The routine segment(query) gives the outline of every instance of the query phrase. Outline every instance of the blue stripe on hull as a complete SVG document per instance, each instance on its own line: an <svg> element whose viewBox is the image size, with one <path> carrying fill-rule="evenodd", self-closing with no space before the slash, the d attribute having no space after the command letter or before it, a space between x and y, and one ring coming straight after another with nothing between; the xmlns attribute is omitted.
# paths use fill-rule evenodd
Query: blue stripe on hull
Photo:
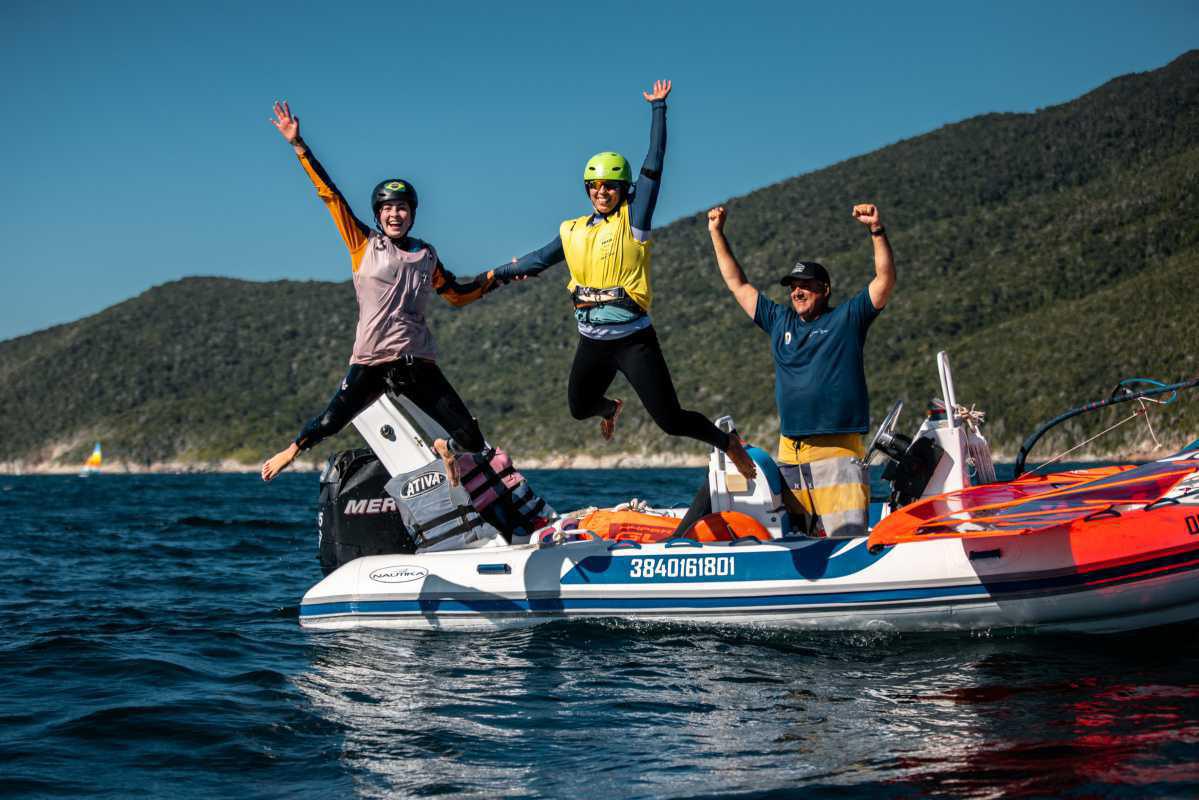
<svg viewBox="0 0 1199 800"><path fill-rule="evenodd" d="M889 590L736 597L544 598L516 599L480 598L476 600L465 600L454 598L422 598L415 600L365 600L301 605L301 616L356 613L480 613L487 614L520 613L558 613L576 611L609 610L624 611L676 609L708 610L755 609L777 606L842 605L874 604L949 598L986 596L987 592L982 585Z"/></svg>
<svg viewBox="0 0 1199 800"><path fill-rule="evenodd" d="M648 562L659 568L652 580L653 584L694 583L699 576L706 583L790 580L813 580L839 578L855 574L877 563L894 549L890 547L875 555L869 552L864 538L847 540L818 540L800 547L764 552L741 552L725 549L702 549L617 557L606 555L588 556L560 578L561 585L644 585L633 572L635 566L639 568ZM696 572L684 573L684 564L694 568L729 559L735 561L735 569L719 574ZM666 574L666 566L674 567L672 574Z"/></svg>

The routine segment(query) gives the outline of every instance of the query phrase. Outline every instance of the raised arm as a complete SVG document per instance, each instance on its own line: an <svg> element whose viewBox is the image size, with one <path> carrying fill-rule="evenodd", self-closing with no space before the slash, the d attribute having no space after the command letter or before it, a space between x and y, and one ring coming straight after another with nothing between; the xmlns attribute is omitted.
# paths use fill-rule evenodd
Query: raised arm
<svg viewBox="0 0 1199 800"><path fill-rule="evenodd" d="M877 207L872 204L856 204L853 209L852 214L858 221L868 226L871 232L876 273L868 287L872 305L881 311L886 305L897 280L892 251Z"/></svg>
<svg viewBox="0 0 1199 800"><path fill-rule="evenodd" d="M664 162L667 138L666 115L666 99L671 91L672 85L670 80L655 81L652 92L643 92L644 99L651 104L652 114L649 149L636 182L630 212L630 220L634 236L639 241L647 241L652 227L652 218L656 205Z"/></svg>
<svg viewBox="0 0 1199 800"><path fill-rule="evenodd" d="M351 255L353 271L357 271L368 241L369 227L355 217L348 203L329 177L300 135L298 116L292 114L288 102L274 103L274 118L270 121L293 149L303 168L316 188L319 197L326 205Z"/></svg>
<svg viewBox="0 0 1199 800"><path fill-rule="evenodd" d="M723 230L727 215L725 207L716 207L708 211L708 225L719 270L727 288L733 295L740 306L752 320L755 316L759 293L757 289L748 282L744 272L732 252Z"/></svg>

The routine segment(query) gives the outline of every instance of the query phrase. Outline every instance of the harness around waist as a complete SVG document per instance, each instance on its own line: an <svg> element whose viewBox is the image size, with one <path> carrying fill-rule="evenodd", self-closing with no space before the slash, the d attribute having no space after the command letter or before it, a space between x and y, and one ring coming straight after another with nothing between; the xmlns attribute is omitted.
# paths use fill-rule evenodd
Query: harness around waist
<svg viewBox="0 0 1199 800"><path fill-rule="evenodd" d="M572 293L572 300L576 310L592 309L612 306L638 313L644 313L644 309L635 301L631 298L623 287L611 287L601 289L580 285L575 287Z"/></svg>

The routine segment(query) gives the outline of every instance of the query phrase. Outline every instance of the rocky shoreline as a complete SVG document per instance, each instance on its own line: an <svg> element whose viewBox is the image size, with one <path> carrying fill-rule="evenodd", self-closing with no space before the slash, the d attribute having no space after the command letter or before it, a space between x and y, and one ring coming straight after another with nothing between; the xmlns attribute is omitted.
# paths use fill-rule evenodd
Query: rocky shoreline
<svg viewBox="0 0 1199 800"><path fill-rule="evenodd" d="M560 454L543 457L514 457L518 467L528 469L582 469L704 467L707 463L707 456L693 453L617 453L599 456L592 454ZM167 461L144 464L116 461L105 463L102 474L178 474L259 473L260 464L247 464L227 459L219 461ZM80 466L55 463L33 463L18 461L0 462L0 476L17 475L74 475L80 473ZM1078 456L1070 460L1074 463L1129 461L1148 461L1168 455L1172 451L1162 450L1123 454ZM294 472L320 472L325 462L297 460L288 470ZM992 455L996 463L1011 462L1014 454L999 452Z"/></svg>
<svg viewBox="0 0 1199 800"><path fill-rule="evenodd" d="M704 467L707 463L707 455L670 453L649 455L641 453L619 453L599 456L588 454L559 454L540 458L516 456L516 463L522 468L535 469L655 468L670 467ZM259 473L261 464L247 464L232 460L198 462L194 461L168 461L145 464L114 460L105 464L101 472L105 474L193 474L216 473ZM0 475L74 475L80 473L80 466L49 462L35 463L18 461L0 462ZM324 461L311 461L297 460L288 469L293 472L318 472L324 467Z"/></svg>

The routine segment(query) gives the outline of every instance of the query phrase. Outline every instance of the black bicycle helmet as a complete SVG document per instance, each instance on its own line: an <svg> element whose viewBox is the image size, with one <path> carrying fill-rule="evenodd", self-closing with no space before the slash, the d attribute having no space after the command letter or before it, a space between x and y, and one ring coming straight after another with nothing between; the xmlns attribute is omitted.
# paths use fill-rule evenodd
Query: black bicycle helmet
<svg viewBox="0 0 1199 800"><path fill-rule="evenodd" d="M380 207L385 203L403 200L407 201L414 212L418 207L418 195L413 185L407 180L400 178L388 178L377 184L372 193L372 210L374 217L378 218Z"/></svg>

